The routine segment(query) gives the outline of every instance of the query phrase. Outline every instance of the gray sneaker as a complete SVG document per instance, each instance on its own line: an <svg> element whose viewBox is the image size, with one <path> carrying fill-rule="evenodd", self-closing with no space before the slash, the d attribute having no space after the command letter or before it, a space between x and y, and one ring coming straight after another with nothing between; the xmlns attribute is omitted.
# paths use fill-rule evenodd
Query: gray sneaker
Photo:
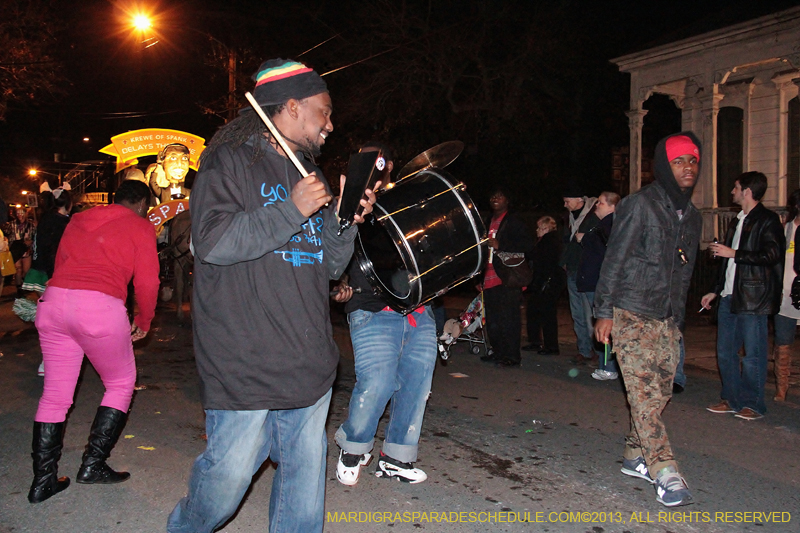
<svg viewBox="0 0 800 533"><path fill-rule="evenodd" d="M645 480L652 484L656 482L650 477L644 458L640 456L632 460L623 458L623 465L621 469L621 472L629 476L640 478Z"/></svg>
<svg viewBox="0 0 800 533"><path fill-rule="evenodd" d="M672 466L668 466L659 471L655 481L657 497L657 501L668 507L682 506L694 503L684 478L678 473L676 468Z"/></svg>

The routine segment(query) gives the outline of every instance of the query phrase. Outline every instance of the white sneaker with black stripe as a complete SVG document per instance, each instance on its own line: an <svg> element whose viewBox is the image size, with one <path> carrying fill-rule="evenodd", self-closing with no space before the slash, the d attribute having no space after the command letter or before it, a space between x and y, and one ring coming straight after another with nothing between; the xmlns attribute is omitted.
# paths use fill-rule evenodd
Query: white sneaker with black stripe
<svg viewBox="0 0 800 533"><path fill-rule="evenodd" d="M412 464L399 461L381 452L379 457L378 464L375 474L377 477L396 478L401 481L413 484L420 483L427 479L427 474L420 469L414 468Z"/></svg>
<svg viewBox="0 0 800 533"><path fill-rule="evenodd" d="M340 449L340 454L337 466L337 478L340 483L349 486L355 485L358 481L360 473L360 468L369 464L372 458L371 454L349 454Z"/></svg>

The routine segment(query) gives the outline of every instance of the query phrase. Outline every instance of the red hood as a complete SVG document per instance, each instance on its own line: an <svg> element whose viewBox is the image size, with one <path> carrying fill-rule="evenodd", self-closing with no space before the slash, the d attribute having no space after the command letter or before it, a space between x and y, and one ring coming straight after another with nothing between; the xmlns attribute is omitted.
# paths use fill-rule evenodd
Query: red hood
<svg viewBox="0 0 800 533"><path fill-rule="evenodd" d="M96 206L73 216L70 225L76 225L82 231L89 232L93 232L113 220L117 220L126 216L137 217L136 213L121 205L117 204L109 204L111 205Z"/></svg>

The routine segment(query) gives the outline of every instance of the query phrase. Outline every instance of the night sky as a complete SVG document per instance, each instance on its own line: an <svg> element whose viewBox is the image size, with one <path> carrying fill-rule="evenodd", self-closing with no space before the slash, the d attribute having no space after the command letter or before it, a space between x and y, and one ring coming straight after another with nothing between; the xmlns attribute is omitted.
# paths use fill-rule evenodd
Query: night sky
<svg viewBox="0 0 800 533"><path fill-rule="evenodd" d="M152 14L155 28L142 38L126 24L137 3L88 0L41 2L43 18L53 28L53 45L50 49L58 87L27 102L12 102L0 127L0 176L23 176L29 165L57 171L52 155L59 152L68 163L106 157L96 151L109 143L110 136L133 129L156 127L184 130L209 139L222 123L228 83L224 62L228 48L237 50L237 99L253 87L249 77L262 60L274 57L299 58L321 72L347 67L326 77L334 103L334 131L319 162L326 169L337 167L361 142L377 137L395 145L401 163L437 143L452 139L464 140L468 148L450 170L480 196L491 183L504 182L520 195L522 206L552 205L559 200L559 182L575 178L595 194L609 183L611 147L627 145L628 76L620 74L609 59L798 5L798 1L651 1L647 2L509 1L307 1L140 2L141 9ZM29 2L10 0L15 6Z"/></svg>

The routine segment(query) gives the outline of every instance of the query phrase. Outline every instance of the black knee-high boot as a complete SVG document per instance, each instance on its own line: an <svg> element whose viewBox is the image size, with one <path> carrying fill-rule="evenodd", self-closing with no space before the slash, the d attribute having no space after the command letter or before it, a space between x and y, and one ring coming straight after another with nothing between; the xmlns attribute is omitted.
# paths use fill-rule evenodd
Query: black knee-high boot
<svg viewBox="0 0 800 533"><path fill-rule="evenodd" d="M55 423L34 422L32 446L32 452L34 479L29 492L28 499L30 503L39 503L64 490L69 486L70 482L68 477L57 478L57 465L60 458L63 445L65 422Z"/></svg>
<svg viewBox="0 0 800 533"><path fill-rule="evenodd" d="M127 480L131 475L126 472L116 472L109 467L106 462L121 433L127 418L126 413L110 407L100 406L97 412L91 430L89 439L83 457L82 464L77 474L76 481L83 484L110 484L117 483Z"/></svg>

